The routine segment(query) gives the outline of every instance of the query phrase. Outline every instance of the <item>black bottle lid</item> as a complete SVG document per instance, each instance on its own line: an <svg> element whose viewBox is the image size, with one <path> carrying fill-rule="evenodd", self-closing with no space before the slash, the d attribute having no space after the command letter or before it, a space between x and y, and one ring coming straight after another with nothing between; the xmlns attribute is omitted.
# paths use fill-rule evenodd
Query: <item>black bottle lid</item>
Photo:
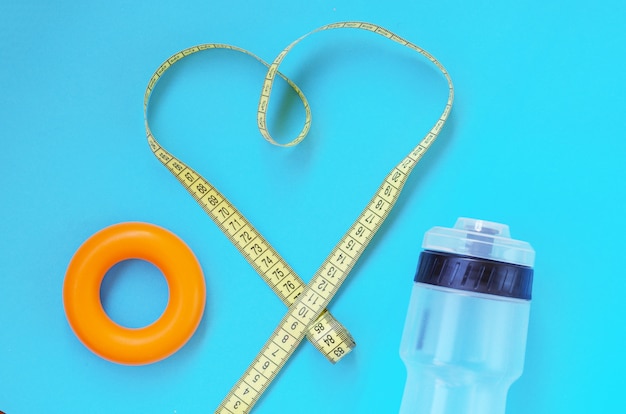
<svg viewBox="0 0 626 414"><path fill-rule="evenodd" d="M521 299L530 300L532 291L533 269L528 267L478 258L439 252L425 251L421 253L414 281L454 289Z"/></svg>

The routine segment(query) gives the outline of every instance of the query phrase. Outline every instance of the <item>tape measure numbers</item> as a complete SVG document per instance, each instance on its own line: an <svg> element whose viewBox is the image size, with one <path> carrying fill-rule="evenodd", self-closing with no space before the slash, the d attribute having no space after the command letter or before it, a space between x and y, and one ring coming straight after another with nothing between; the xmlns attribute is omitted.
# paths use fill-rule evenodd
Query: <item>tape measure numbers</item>
<svg viewBox="0 0 626 414"><path fill-rule="evenodd" d="M186 49L172 56L159 67L150 80L144 98L144 114L148 142L154 154L184 186L266 282L288 307L288 311L254 360L218 407L216 413L248 413L279 372L305 335L330 361L335 362L352 350L354 343L348 331L325 309L394 206L410 173L437 137L451 110L454 94L453 84L447 71L432 55L414 44L377 25L358 22L341 22L320 27L289 44L270 65L250 52L234 46L222 44L205 44ZM154 137L148 125L148 107L151 94L157 82L168 68L184 57L204 50L217 49L228 49L249 55L268 67L258 106L257 123L260 132L269 143L281 146L293 146L303 140L309 131L311 120L310 107L302 91L290 80L278 71L278 67L290 50L304 38L316 32L343 28L359 29L378 34L415 51L425 57L438 67L448 83L449 91L447 102L441 116L422 140L386 177L368 204L347 232L332 250L307 285L239 211L209 182L162 147ZM295 139L286 144L277 143L267 130L266 117L273 83L277 75L285 79L301 99L305 110L305 120L302 130Z"/></svg>
<svg viewBox="0 0 626 414"><path fill-rule="evenodd" d="M159 145L149 128L147 117L148 104L152 90L165 71L182 58L201 51L215 49L227 49L249 55L268 67L267 63L250 52L234 46L222 44L206 44L186 49L172 56L162 64L152 77L144 98L144 112L148 141L155 155L185 187L210 217L282 301L288 306L292 305L297 297L304 289L305 283L252 224L211 184L199 174ZM334 318L331 313L325 310L307 333L309 340L330 362L335 363L352 350L356 345L348 330ZM307 109L307 115L310 119L310 110L305 97L296 85L282 74L278 72L298 94ZM278 144L269 138L274 145L285 146L296 145L302 138L297 139L287 144Z"/></svg>

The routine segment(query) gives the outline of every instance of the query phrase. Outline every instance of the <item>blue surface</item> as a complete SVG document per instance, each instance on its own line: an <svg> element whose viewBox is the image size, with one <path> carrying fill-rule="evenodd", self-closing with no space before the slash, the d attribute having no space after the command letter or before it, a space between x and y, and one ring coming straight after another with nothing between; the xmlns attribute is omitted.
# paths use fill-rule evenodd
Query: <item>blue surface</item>
<svg viewBox="0 0 626 414"><path fill-rule="evenodd" d="M456 82L456 100L451 118L439 140L413 174L397 207L329 308L356 337L358 348L338 365L331 366L308 344L303 344L254 411L258 413L390 413L398 410L406 375L397 350L423 233L434 225L452 226L458 215L508 223L514 237L531 242L537 252L534 293L524 376L510 390L507 413L626 412L622 386L626 367L623 293L626 279L615 264L624 251L626 124L625 30L626 3L620 1L438 2L277 1L243 5L222 1L133 2L1 1L0 6L0 189L0 410L13 414L48 412L81 413L202 413L214 410L284 314L285 308L191 198L150 153L143 133L142 104L145 85L160 62L179 50L199 43L220 42L238 45L270 60L292 40L321 25L340 20L362 20L380 24L424 47L442 61ZM435 69L407 50L361 31L335 31L310 37L288 57L283 69L303 90L311 102L314 120L310 136L298 147L286 150L269 146L256 130L255 111L264 68L246 56L219 51L188 58L160 86L150 124L163 145L218 186L307 281L362 208L386 173L412 147L435 120L446 98L445 83ZM123 367L96 357L77 340L66 321L61 296L64 273L72 254L87 237L109 224L134 220L154 223L172 230L187 242L201 261L207 280L207 309L200 327L189 343L171 358L149 366ZM102 292L109 312L118 321L139 326L157 318L164 306L167 287L153 266L130 262L116 268ZM278 92L274 98L272 132L285 141L299 128L303 112L291 94Z"/></svg>

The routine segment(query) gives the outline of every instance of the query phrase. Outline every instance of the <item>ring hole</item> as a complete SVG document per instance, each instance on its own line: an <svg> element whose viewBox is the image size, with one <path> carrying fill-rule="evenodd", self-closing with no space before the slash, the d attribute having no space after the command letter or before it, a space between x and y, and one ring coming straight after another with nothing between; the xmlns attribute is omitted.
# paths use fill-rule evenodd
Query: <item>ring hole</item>
<svg viewBox="0 0 626 414"><path fill-rule="evenodd" d="M128 328L141 328L149 325L154 322L163 314L169 299L169 289L166 280L161 272L156 266L149 262L137 259L129 259L119 262L110 268L103 279L100 289L100 300L107 315L115 322Z"/></svg>

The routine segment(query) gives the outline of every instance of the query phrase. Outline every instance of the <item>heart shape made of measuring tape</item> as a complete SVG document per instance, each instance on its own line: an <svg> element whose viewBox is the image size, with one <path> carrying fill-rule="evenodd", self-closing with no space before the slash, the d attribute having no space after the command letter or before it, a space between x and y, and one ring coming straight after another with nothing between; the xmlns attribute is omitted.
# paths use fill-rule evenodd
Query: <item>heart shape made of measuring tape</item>
<svg viewBox="0 0 626 414"><path fill-rule="evenodd" d="M290 44L269 64L253 54L235 46L215 43L199 45L180 51L161 64L150 80L144 96L144 116L148 143L154 155L181 183L281 300L288 306L288 310L257 356L214 412L236 414L249 412L305 336L330 362L336 362L352 350L355 344L347 330L325 309L394 206L411 171L435 140L448 117L452 106L454 91L450 76L443 66L430 54L416 45L377 25L360 22L340 22L321 27L301 37ZM277 69L289 51L304 38L316 32L344 28L363 30L377 34L411 49L425 57L439 69L448 83L448 99L441 115L427 134L389 173L346 234L339 240L307 285L227 198L203 177L168 151L156 140L148 124L148 109L151 95L158 81L171 66L187 56L206 50L226 49L252 56L268 68L263 84L257 112L257 126L263 137L272 144L287 147L297 145L306 137L311 125L311 112L307 99L298 86ZM296 138L285 144L274 141L267 128L267 110L275 77L282 77L301 99L305 112L305 123Z"/></svg>

